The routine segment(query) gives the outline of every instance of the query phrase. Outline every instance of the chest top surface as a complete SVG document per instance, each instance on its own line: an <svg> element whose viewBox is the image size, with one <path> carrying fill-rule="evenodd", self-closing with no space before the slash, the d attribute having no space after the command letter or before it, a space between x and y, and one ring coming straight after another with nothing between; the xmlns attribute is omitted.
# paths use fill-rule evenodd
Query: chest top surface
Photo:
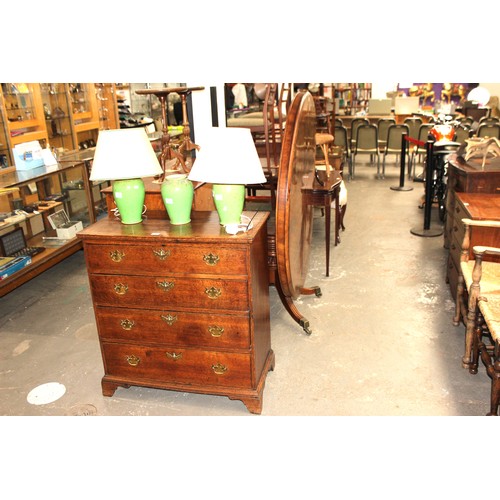
<svg viewBox="0 0 500 500"><path fill-rule="evenodd" d="M159 239L173 241L181 243L210 243L215 242L227 244L250 244L258 232L266 223L269 217L269 212L248 211L243 213L251 220L251 228L246 232L240 232L235 235L227 234L224 228L220 224L217 212L193 212L191 223L183 225L172 225L169 220L155 219L145 220L139 224L127 225L123 224L119 221L106 218L101 220L79 232L78 236L85 241L113 240L114 239L148 243Z"/></svg>

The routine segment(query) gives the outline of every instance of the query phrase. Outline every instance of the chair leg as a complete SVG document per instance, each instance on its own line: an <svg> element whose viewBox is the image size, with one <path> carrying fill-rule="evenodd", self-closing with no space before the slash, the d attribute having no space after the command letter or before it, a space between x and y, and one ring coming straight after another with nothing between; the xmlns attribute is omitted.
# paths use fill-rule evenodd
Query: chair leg
<svg viewBox="0 0 500 500"><path fill-rule="evenodd" d="M491 369L490 368L489 374L492 380L491 385L490 408L490 413L486 414L489 416L499 416L500 394L500 346L498 342L499 341L495 341L494 356Z"/></svg>
<svg viewBox="0 0 500 500"><path fill-rule="evenodd" d="M464 279L462 274L460 271L458 278L457 290L456 294L455 315L453 318L453 325L457 327L460 323L462 315L462 310L461 306L463 298L465 288L464 287Z"/></svg>

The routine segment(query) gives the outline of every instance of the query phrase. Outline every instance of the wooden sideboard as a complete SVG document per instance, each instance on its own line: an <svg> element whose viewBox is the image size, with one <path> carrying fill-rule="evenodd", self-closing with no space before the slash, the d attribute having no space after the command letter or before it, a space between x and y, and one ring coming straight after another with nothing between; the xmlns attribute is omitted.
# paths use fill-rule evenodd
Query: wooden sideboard
<svg viewBox="0 0 500 500"><path fill-rule="evenodd" d="M447 216L444 234L444 244L445 248L449 248L451 243L454 220L453 214L455 209L455 193L459 192L489 194L500 194L500 158L495 158L488 161L483 169L481 166L482 159L472 159L467 162L460 155L454 154L449 157L447 176L448 174L446 209Z"/></svg>
<svg viewBox="0 0 500 500"><path fill-rule="evenodd" d="M264 384L268 371L274 368L274 356L270 340L269 286L267 262L267 212L251 213L253 228L247 232L229 236L220 225L217 212L192 212L191 224L174 226L168 220L151 219L129 226L107 217L78 233L83 242L105 373L101 383L104 396L112 396L119 386L128 387L132 385L225 396L243 401L251 413L261 413Z"/></svg>
<svg viewBox="0 0 500 500"><path fill-rule="evenodd" d="M453 212L448 213L447 220L450 224L450 244L447 265L447 278L453 298L456 300L457 283L460 270L460 259L465 229L462 219L467 218L478 220L500 220L500 195L494 194L472 193L466 193L456 192L454 195L455 199ZM469 258L474 259L472 249L474 245L482 245L500 247L500 230L490 228L487 230L481 227L470 226L470 247ZM485 260L499 260L495 257L485 256Z"/></svg>

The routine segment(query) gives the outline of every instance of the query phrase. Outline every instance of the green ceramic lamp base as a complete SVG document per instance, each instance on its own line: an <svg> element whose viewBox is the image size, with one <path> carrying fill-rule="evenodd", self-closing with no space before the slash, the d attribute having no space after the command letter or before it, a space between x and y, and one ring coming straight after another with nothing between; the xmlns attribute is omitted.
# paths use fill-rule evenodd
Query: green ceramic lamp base
<svg viewBox="0 0 500 500"><path fill-rule="evenodd" d="M245 185L213 184L213 190L212 190L214 202L219 216L221 225L236 224L240 224L241 220L241 215L244 207L245 197Z"/></svg>
<svg viewBox="0 0 500 500"><path fill-rule="evenodd" d="M119 212L120 219L123 224L136 224L142 222L143 211L145 196L145 188L143 180L138 178L138 179L117 180L113 182L113 192L114 200Z"/></svg>

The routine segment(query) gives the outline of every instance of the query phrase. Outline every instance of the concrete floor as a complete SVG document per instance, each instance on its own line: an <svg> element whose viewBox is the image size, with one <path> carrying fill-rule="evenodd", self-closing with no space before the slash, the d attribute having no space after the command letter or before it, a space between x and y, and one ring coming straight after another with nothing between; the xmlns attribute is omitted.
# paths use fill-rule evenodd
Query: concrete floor
<svg viewBox="0 0 500 500"><path fill-rule="evenodd" d="M442 237L427 238L411 235L410 228L423 228L423 211L418 208L424 184L406 181L413 191L396 191L389 188L399 184L399 166L388 163L385 180L376 180L374 167L360 163L356 169L356 178L347 183L348 204L341 244L331 250L330 278L325 276L324 221L319 211L315 214L312 252L307 286L320 285L323 297L305 296L297 302L297 307L310 323L313 335L307 336L285 311L274 288L270 289L272 345L276 358L275 370L267 376L262 416L438 416L483 415L488 411L490 382L483 367L475 377L462 368L464 328L451 326L454 306L445 278L446 253ZM1 379L0 414L5 416L74 415L252 416L241 402L218 396L209 396L136 387L118 389L112 398L102 397L100 382L103 370L83 254L79 252L1 299L0 325ZM49 404L29 404L27 397L31 390L48 382L62 383L66 390L63 396Z"/></svg>

